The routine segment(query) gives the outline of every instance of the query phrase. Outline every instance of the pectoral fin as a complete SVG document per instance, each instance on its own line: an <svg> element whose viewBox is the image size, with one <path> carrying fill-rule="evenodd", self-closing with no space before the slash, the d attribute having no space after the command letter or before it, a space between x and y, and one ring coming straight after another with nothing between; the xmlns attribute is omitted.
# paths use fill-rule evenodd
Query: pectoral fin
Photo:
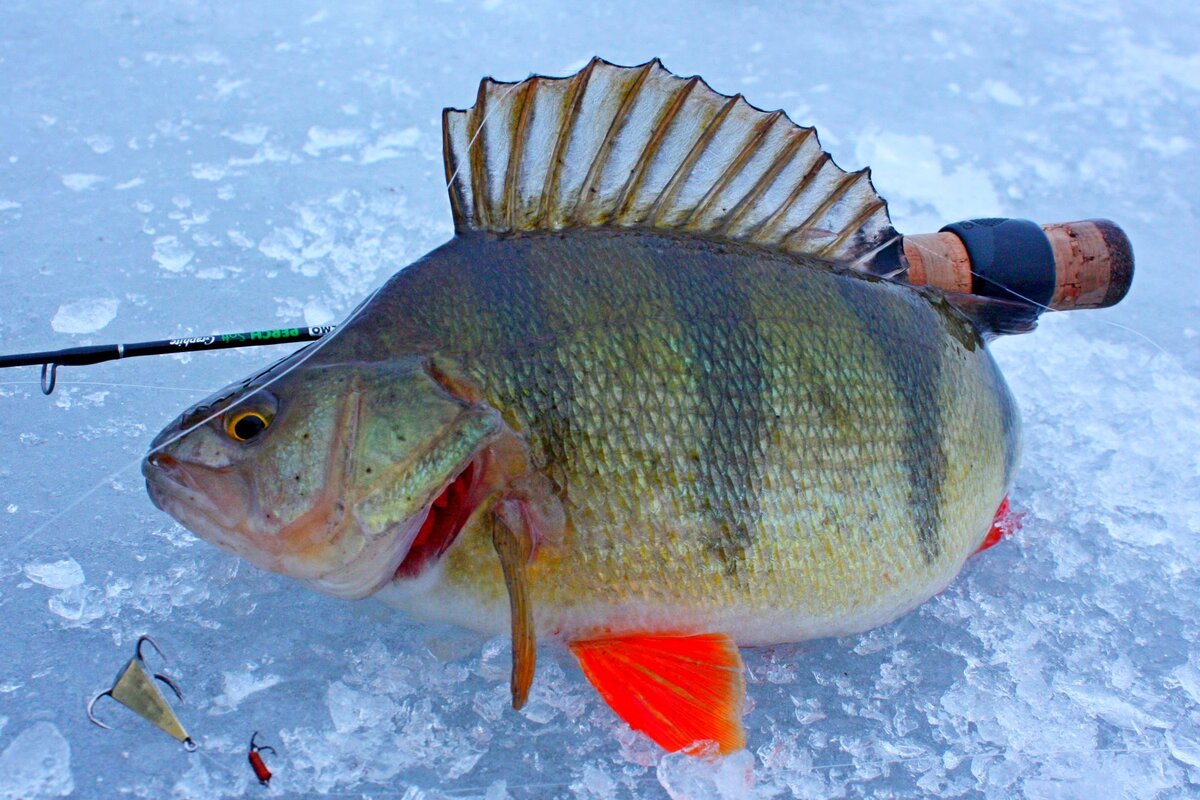
<svg viewBox="0 0 1200 800"><path fill-rule="evenodd" d="M526 702L536 668L536 642L531 603L528 588L528 563L534 547L527 531L514 531L504 519L504 515L498 513L493 518L493 544L499 557L510 600L511 618L512 655L513 661L511 679L512 707L519 710Z"/></svg>
<svg viewBox="0 0 1200 800"><path fill-rule="evenodd" d="M608 704L630 727L643 732L668 751L683 750L698 741L715 741L724 755L744 748L746 735L740 719L745 689L743 666L737 647L730 637L720 634L701 635L634 635L571 642L570 646L586 676Z"/></svg>

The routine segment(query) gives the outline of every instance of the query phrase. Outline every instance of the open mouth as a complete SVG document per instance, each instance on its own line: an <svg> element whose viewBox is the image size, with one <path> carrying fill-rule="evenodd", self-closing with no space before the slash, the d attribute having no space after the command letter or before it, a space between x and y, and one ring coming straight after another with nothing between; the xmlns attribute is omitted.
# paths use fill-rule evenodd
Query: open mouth
<svg viewBox="0 0 1200 800"><path fill-rule="evenodd" d="M471 461L442 491L433 501L423 522L404 559L395 571L395 578L413 578L420 574L426 566L435 561L452 545L478 504L478 492L481 470L475 460Z"/></svg>

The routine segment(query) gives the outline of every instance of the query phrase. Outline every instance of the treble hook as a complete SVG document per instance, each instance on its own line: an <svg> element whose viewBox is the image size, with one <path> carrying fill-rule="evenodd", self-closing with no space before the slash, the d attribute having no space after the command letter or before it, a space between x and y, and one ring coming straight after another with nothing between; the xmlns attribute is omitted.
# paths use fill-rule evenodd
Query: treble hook
<svg viewBox="0 0 1200 800"><path fill-rule="evenodd" d="M256 738L259 731L255 731L252 736L249 747L251 752L269 751L273 755L278 755L273 747L268 745L262 746L256 744Z"/></svg>
<svg viewBox="0 0 1200 800"><path fill-rule="evenodd" d="M153 682L146 668L142 648L147 641L165 661L166 657L162 650L150 636L142 634L137 641L135 655L119 673L111 688L93 697L88 703L86 709L89 720L101 728L111 729L94 715L95 703L104 696L108 696L127 707L182 743L185 749L190 752L198 749L195 741L187 734L162 695ZM166 675L156 672L152 677L168 686L182 702L183 694L174 680Z"/></svg>

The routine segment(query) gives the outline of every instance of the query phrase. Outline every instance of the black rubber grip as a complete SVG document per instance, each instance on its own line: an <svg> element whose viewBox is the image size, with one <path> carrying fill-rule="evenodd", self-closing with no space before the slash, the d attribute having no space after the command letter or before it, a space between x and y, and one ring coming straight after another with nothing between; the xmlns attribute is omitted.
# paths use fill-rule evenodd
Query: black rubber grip
<svg viewBox="0 0 1200 800"><path fill-rule="evenodd" d="M972 294L1047 306L1053 297L1056 284L1056 270L1050 241L1041 227L1030 220L1003 218L986 218L959 222L944 226L940 231L953 233L962 241L971 262L972 275Z"/></svg>

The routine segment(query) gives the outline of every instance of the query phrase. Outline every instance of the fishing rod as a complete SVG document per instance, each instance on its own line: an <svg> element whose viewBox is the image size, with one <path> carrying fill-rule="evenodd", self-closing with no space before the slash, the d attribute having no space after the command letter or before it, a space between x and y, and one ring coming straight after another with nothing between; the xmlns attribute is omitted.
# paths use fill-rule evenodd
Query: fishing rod
<svg viewBox="0 0 1200 800"><path fill-rule="evenodd" d="M1127 235L1110 220L1096 219L1040 226L1025 219L988 218L964 221L943 227L938 233L899 236L884 251L871 254L882 259L886 251L899 269L887 275L903 272L907 283L961 293L1026 302L1045 311L1111 307L1129 291L1133 273L1133 253ZM41 365L41 389L47 396L55 389L58 366L78 366L131 357L312 341L331 333L337 325L322 325L132 343L89 346L41 352L0 356L0 368Z"/></svg>
<svg viewBox="0 0 1200 800"><path fill-rule="evenodd" d="M0 368L41 365L41 390L47 396L55 390L58 366L82 366L131 357L174 354L223 349L314 341L332 332L338 326L332 325L285 328L129 343L86 346L47 351L7 355L0 355Z"/></svg>

